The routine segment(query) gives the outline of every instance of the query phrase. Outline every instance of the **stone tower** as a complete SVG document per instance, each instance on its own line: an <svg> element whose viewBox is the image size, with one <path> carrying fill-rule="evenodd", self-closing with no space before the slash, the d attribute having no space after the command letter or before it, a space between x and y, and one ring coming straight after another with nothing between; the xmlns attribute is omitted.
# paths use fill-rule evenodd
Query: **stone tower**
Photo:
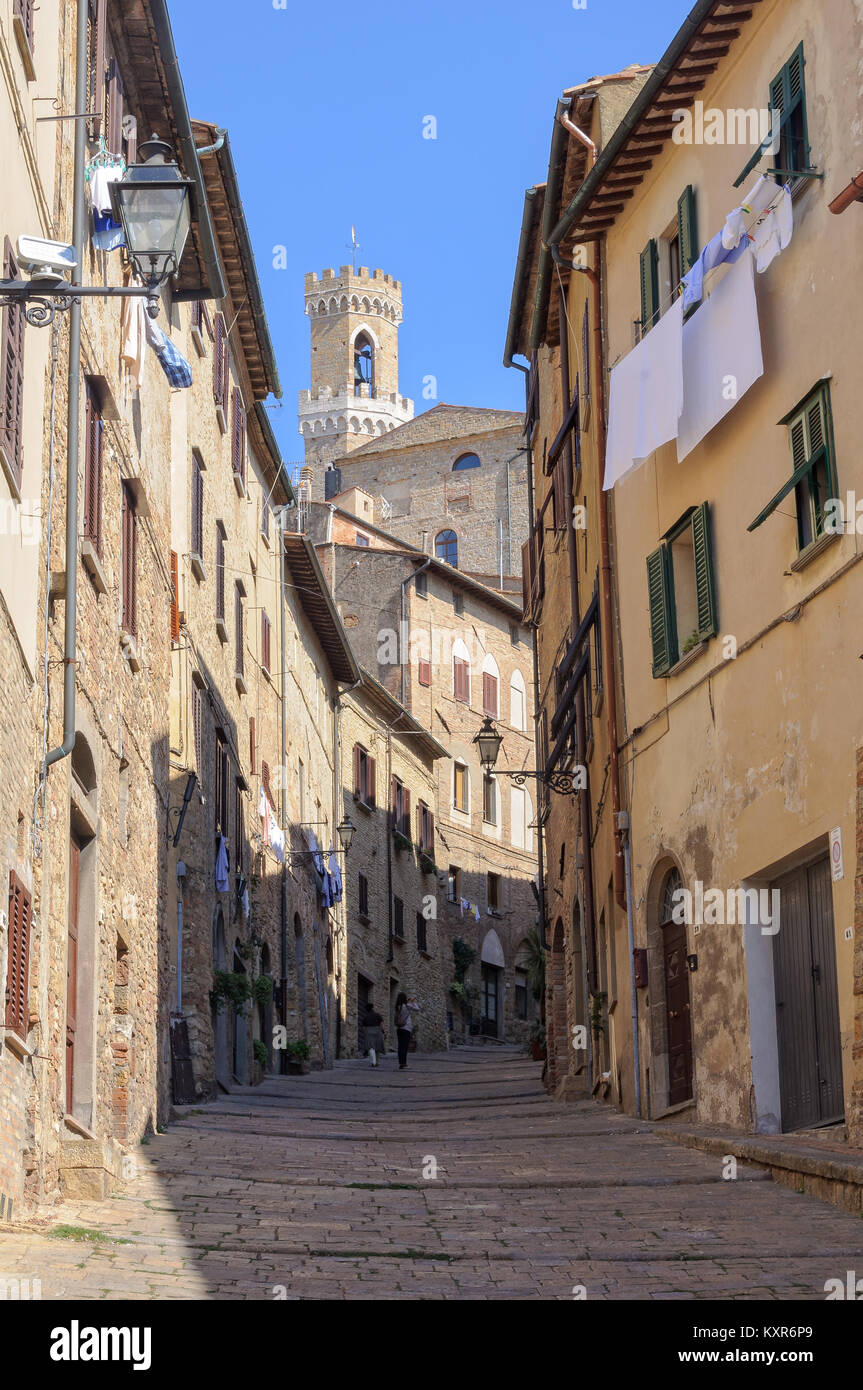
<svg viewBox="0 0 863 1390"><path fill-rule="evenodd" d="M305 478L311 477L311 495L316 501L325 497L324 474L336 458L414 418L414 403L398 394L398 330L402 317L401 284L377 268L372 275L367 267L342 266L337 276L333 269L325 269L320 279L314 272L305 276L305 311L311 321L311 390L299 392L299 431L305 440Z"/></svg>

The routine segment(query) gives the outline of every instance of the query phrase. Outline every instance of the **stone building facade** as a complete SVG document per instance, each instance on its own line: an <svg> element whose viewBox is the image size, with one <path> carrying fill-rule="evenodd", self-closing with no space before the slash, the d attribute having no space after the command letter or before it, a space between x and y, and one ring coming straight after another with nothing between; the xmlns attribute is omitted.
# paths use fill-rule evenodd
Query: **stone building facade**
<svg viewBox="0 0 863 1390"><path fill-rule="evenodd" d="M446 750L366 671L361 685L344 697L340 713L343 812L358 826L345 868L346 941L340 1056L362 1055L365 1050L362 1021L370 1001L384 1017L388 1052L396 1050L395 999L401 991L417 1001L420 1010L413 1020L417 1049L430 1052L446 1047L445 942L440 933L434 868L436 848L434 812L436 788L435 763L447 757Z"/></svg>
<svg viewBox="0 0 863 1390"><path fill-rule="evenodd" d="M486 792L474 738L486 713L491 713L504 739L498 766L514 771L535 767L531 636L521 621L521 607L444 563L404 549L387 550L331 542L318 544L321 562L358 658L448 753L435 763L435 843L437 931L447 992L456 979L452 942L463 941L474 958L463 981L468 997L450 996L446 1031L455 1040L475 1032L507 1040L525 1040L538 1012L524 980L529 935L536 926L537 800L534 786L519 787L503 776Z"/></svg>
<svg viewBox="0 0 863 1390"><path fill-rule="evenodd" d="M750 14L694 11L630 106L624 139L600 139L578 110L570 119L601 145L596 163L550 214L542 242L560 249L569 320L577 329L586 276L570 272L572 263L588 266L603 282L603 363L618 364L677 305L679 280L765 170L788 170L790 207L780 186L759 191L789 211L793 233L779 256L754 274L751 253L708 276L704 300L684 328L684 346L703 332L741 276L751 275L763 369L744 392L724 396L728 411L679 463L673 440L615 483L610 503L621 808L629 820L634 981L622 914L617 916L614 986L612 1093L626 1108L671 1123L707 1123L763 1133L843 1125L859 1143L859 934L854 855L858 827L859 661L847 648L847 622L860 608L858 549L853 520L839 512L859 490L860 396L848 364L860 359L859 324L842 309L856 254L855 210L843 196L863 157L853 112L854 62L861 40L859 15L839 10L828 42L818 16L798 0L771 0ZM736 140L709 147L676 142L663 82L677 82L720 37L729 47L676 103L729 113L789 91L778 159ZM542 262L538 257L535 295L541 328L527 348L555 345L554 328L541 302ZM604 459L602 449L582 453L585 476Z"/></svg>

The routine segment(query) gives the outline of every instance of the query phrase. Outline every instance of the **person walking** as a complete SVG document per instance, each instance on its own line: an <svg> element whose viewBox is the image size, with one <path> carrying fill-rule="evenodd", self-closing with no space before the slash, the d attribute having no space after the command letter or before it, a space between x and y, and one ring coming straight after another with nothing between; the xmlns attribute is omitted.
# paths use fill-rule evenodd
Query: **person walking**
<svg viewBox="0 0 863 1390"><path fill-rule="evenodd" d="M373 1003L369 1001L363 1023L366 1048L373 1068L378 1066L378 1053L383 1054L385 1043L385 1033L383 1027L383 1018L374 1008Z"/></svg>
<svg viewBox="0 0 863 1390"><path fill-rule="evenodd" d="M396 1000L395 1015L397 1034L399 1069L405 1069L407 1065L407 1055L413 1030L412 1013L419 1011L419 1006L413 998L409 999L405 993L399 993Z"/></svg>

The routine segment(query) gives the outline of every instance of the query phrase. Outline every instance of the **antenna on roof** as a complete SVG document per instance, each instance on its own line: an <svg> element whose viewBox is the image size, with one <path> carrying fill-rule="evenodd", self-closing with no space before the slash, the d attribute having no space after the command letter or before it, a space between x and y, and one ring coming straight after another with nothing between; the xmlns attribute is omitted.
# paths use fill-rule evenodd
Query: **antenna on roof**
<svg viewBox="0 0 863 1390"><path fill-rule="evenodd" d="M356 228L352 224L351 231L351 242L347 245L347 249L352 249L352 255L353 271L356 275L357 267L357 254L362 248L357 241Z"/></svg>

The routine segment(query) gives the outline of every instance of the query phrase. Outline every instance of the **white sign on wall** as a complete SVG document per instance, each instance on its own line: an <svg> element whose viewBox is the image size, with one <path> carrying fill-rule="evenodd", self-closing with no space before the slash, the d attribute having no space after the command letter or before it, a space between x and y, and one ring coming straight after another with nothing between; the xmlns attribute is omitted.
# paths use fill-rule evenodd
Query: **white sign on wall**
<svg viewBox="0 0 863 1390"><path fill-rule="evenodd" d="M830 831L830 854L832 878L833 882L838 882L844 878L844 864L841 826Z"/></svg>

